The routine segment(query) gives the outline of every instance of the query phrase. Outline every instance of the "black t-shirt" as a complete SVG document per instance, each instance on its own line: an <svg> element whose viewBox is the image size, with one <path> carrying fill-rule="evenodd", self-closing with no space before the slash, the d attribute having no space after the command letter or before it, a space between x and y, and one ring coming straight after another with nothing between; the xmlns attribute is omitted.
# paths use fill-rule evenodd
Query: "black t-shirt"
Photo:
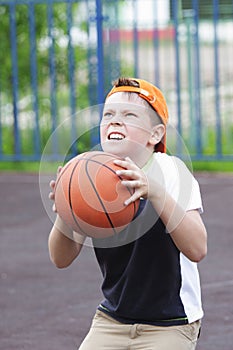
<svg viewBox="0 0 233 350"><path fill-rule="evenodd" d="M102 290L105 298L98 308L120 322L129 324L140 323L162 326L168 326L188 323L188 319L180 296L180 292L182 280L180 266L180 253L167 232L164 225L160 219L149 201L145 200L141 200L139 209L136 217L132 223L124 230L113 237L105 239L94 239L93 242L96 256L104 278L102 286Z"/></svg>

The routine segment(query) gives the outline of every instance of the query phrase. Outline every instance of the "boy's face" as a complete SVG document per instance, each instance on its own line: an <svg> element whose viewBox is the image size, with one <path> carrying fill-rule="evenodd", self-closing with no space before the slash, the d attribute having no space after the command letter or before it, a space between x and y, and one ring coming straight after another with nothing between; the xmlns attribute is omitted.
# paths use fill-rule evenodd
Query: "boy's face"
<svg viewBox="0 0 233 350"><path fill-rule="evenodd" d="M107 98L103 111L103 115L100 126L100 134L103 151L122 157L130 156L134 160L138 153L146 150L151 152L153 152L154 145L152 141L153 127L152 129L151 119L153 112L143 99L135 93L130 94L123 92L117 92Z"/></svg>

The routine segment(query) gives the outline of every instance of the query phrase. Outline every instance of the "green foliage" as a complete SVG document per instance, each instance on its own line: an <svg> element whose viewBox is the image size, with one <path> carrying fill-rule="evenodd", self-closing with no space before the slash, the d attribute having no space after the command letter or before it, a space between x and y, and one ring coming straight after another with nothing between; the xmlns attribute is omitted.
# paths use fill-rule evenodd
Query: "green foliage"
<svg viewBox="0 0 233 350"><path fill-rule="evenodd" d="M216 129L213 125L213 127L206 127L208 126L202 128L202 152L204 156L215 155L217 151L217 136ZM227 124L222 130L221 141L222 151L223 155L232 155L233 145L233 126L229 124ZM187 146L189 151L191 155L195 155L196 153L196 147L194 143L195 140L192 138L193 134L186 134L188 135L184 135L184 141Z"/></svg>
<svg viewBox="0 0 233 350"><path fill-rule="evenodd" d="M72 72L75 84L75 91L72 91L77 109L82 109L88 107L88 94L86 73L87 61L87 49L85 45L79 44L73 36L69 35L68 20L68 9L71 9L73 26L79 32L87 32L87 23L79 19L77 15L79 3L47 3L42 4L21 5L0 5L0 31L1 35L0 46L0 105L1 139L2 153L7 155L15 153L13 109L13 86L12 82L13 66L17 68L18 122L20 141L22 154L33 154L35 115L33 101L37 98L41 147L43 148L51 134L54 121L51 115L52 93L56 107L55 125L57 125L71 115L70 99L71 93L68 64L70 56L73 55L74 66ZM14 23L16 34L14 38L16 46L17 55L12 63L12 27ZM32 81L31 66L33 62L34 75L36 73L37 96L31 86ZM35 32L35 41L30 40L30 30ZM51 64L54 64L54 76L51 78Z"/></svg>
<svg viewBox="0 0 233 350"><path fill-rule="evenodd" d="M14 11L10 13L10 7L5 5L0 6L0 31L1 35L0 46L0 60L1 64L0 71L0 90L6 94L11 93L12 85L12 79L11 36L10 22L15 20L16 28L17 61L19 90L20 95L27 93L30 87L31 82L30 63L30 59L34 50L36 53L37 79L39 86L47 86L49 74L49 52L54 47L55 57L56 80L61 84L68 83L67 57L68 53L68 31L67 18L66 14L68 5L64 3L59 3L52 6L48 4L38 4L34 5L33 10L35 22L35 28L32 24L35 30L36 42L30 44L30 20L29 12L30 10L28 5L16 5ZM75 60L80 67L86 57L86 50L77 44L74 48ZM50 13L52 20L52 26L50 31L48 28L48 14ZM77 12L78 4L74 4L72 8L73 13ZM85 25L81 24L82 30L87 30Z"/></svg>

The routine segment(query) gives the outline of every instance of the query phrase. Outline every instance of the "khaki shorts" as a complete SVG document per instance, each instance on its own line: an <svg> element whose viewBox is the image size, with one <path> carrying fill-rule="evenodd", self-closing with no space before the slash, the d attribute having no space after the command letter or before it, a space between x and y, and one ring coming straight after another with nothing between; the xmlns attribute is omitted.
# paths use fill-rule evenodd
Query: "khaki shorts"
<svg viewBox="0 0 233 350"><path fill-rule="evenodd" d="M197 321L191 324L167 327L162 327L140 324L129 325L127 324L123 324L113 319L101 311L97 310L92 322L90 330L83 342L80 346L78 350L172 350L194 350L196 346L198 336L200 331L201 321Z"/></svg>

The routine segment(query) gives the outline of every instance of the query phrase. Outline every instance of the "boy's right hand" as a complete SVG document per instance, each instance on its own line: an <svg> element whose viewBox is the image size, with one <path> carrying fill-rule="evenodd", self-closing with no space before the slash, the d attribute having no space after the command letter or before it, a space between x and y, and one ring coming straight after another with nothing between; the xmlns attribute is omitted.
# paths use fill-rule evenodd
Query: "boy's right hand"
<svg viewBox="0 0 233 350"><path fill-rule="evenodd" d="M51 180L49 184L51 189L51 192L49 194L49 200L50 198L53 202L55 199L55 188L56 180L52 180ZM58 179L57 178L60 173L62 169L62 166L59 166L57 170L57 175L56 179ZM56 208L55 203L53 203L53 207L52 208L55 213L57 212Z"/></svg>

